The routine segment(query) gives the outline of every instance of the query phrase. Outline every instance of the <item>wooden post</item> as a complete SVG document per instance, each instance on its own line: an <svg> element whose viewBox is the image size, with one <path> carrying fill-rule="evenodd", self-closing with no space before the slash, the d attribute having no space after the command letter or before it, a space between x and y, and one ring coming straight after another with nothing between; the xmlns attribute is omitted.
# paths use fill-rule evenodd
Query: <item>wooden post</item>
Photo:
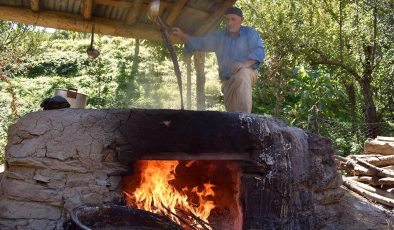
<svg viewBox="0 0 394 230"><path fill-rule="evenodd" d="M196 71L196 80L197 106L197 110L205 110L205 70L204 66L205 62L205 53L201 52L195 52L194 55L194 63Z"/></svg>
<svg viewBox="0 0 394 230"><path fill-rule="evenodd" d="M32 0L30 1L31 5L31 9L32 11L37 12L40 10L40 1L38 0Z"/></svg>
<svg viewBox="0 0 394 230"><path fill-rule="evenodd" d="M84 0L83 3L83 8L82 15L83 13L83 18L87 20L91 19L93 10L93 0Z"/></svg>
<svg viewBox="0 0 394 230"><path fill-rule="evenodd" d="M319 134L319 127L318 120L319 114L319 110L316 104L312 106L311 110L310 110L312 114L312 118L310 122L311 126L311 129L312 133Z"/></svg>
<svg viewBox="0 0 394 230"><path fill-rule="evenodd" d="M186 108L189 110L191 110L192 103L191 94L191 80L192 68L191 59L192 55L191 54L187 54L186 53L185 58L187 73L187 96L186 94L187 99L186 104Z"/></svg>

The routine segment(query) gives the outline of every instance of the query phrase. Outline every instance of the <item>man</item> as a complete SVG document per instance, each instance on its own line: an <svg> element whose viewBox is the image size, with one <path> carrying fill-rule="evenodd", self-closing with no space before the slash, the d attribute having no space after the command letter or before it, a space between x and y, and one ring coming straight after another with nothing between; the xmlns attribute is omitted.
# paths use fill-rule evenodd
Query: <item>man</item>
<svg viewBox="0 0 394 230"><path fill-rule="evenodd" d="M219 76L222 83L222 91L224 95L224 101L227 112L239 112L250 113L252 109L252 85L256 82L258 75L258 69L265 56L264 48L260 37L256 30L250 27L242 26L244 19L241 9L235 7L231 7L227 9L225 17L226 28L202 37L194 37L185 33L179 28L173 28L173 34L185 42L186 46L185 50L187 53L195 51L215 52L216 54L219 66Z"/></svg>

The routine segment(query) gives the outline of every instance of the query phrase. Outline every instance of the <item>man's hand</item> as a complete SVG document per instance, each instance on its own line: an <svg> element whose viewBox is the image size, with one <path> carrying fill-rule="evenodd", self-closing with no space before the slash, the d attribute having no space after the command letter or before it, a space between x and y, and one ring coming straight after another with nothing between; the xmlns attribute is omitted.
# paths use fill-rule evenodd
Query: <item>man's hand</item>
<svg viewBox="0 0 394 230"><path fill-rule="evenodd" d="M180 39L184 42L186 43L188 39L188 37L189 35L183 32L180 28L176 27L172 28L172 34Z"/></svg>
<svg viewBox="0 0 394 230"><path fill-rule="evenodd" d="M245 63L238 62L236 63L235 63L231 66L231 70L233 73L237 73L240 69L248 67L243 64Z"/></svg>
<svg viewBox="0 0 394 230"><path fill-rule="evenodd" d="M258 61L250 59L243 62L239 62L235 63L231 66L231 69L233 73L237 73L240 69L244 68L248 68L255 64Z"/></svg>

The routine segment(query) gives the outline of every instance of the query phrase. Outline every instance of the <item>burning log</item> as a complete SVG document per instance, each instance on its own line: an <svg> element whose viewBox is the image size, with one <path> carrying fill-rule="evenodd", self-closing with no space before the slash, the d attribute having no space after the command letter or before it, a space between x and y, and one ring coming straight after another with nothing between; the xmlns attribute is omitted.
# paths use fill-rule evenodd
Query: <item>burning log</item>
<svg viewBox="0 0 394 230"><path fill-rule="evenodd" d="M174 217L178 218L178 220L187 226L190 227L191 230L194 230L195 229L193 225L191 224L186 220L180 216L173 212L163 204L162 203L163 208L168 212L172 214L170 215L176 216ZM164 216L166 213L163 212Z"/></svg>

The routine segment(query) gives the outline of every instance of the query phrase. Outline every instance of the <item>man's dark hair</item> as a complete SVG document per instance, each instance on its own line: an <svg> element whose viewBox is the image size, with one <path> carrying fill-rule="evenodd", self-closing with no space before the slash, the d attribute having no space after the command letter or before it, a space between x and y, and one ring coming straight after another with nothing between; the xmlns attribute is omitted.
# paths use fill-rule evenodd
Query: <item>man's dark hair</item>
<svg viewBox="0 0 394 230"><path fill-rule="evenodd" d="M228 14L234 14L239 16L243 18L243 13L241 9L236 7L230 7L226 10L226 14L225 12L226 16Z"/></svg>

